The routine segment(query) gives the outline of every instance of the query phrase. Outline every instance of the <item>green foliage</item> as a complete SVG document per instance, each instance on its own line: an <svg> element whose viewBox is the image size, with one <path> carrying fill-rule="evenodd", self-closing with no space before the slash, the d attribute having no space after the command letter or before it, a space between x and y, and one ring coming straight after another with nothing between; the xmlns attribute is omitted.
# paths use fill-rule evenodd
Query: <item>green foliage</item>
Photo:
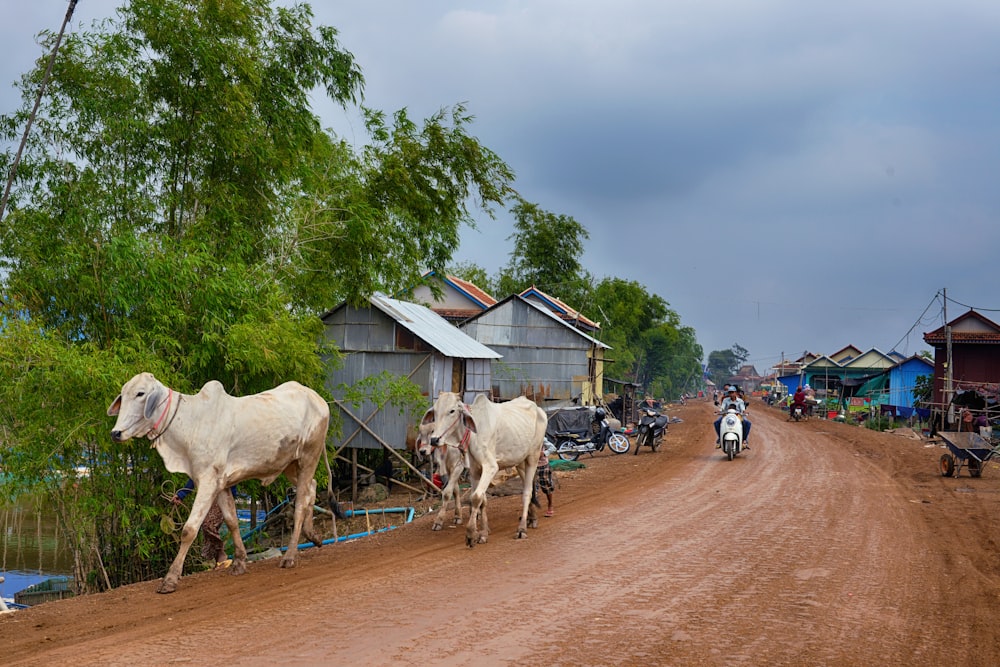
<svg viewBox="0 0 1000 667"><path fill-rule="evenodd" d="M499 293L484 268L472 262L461 262L447 267L447 274L452 275L467 281L479 287L495 298L501 298Z"/></svg>
<svg viewBox="0 0 1000 667"><path fill-rule="evenodd" d="M933 376L919 375L915 380L915 385L912 393L915 405L919 403L927 403L931 401L933 396L934 379Z"/></svg>
<svg viewBox="0 0 1000 667"><path fill-rule="evenodd" d="M662 297L651 293L640 283L615 277L607 277L594 284L593 278L582 269L583 241L589 237L585 229L571 217L554 215L522 200L514 208L517 232L513 236L515 247L509 263L490 284L499 299L533 285L577 309L602 325L598 337L612 348L604 369L605 377L632 380L644 385L648 393L666 397L678 397L685 391L696 389L701 377L702 350L692 329L681 325L680 318ZM470 271L471 277L480 275Z"/></svg>
<svg viewBox="0 0 1000 667"><path fill-rule="evenodd" d="M322 129L310 103L317 88L343 106L361 97L363 77L351 54L340 48L334 28L312 25L312 10L305 4L276 8L267 0L134 0L92 31L66 35L22 162L0 238L4 330L0 342L0 466L16 479L10 492L34 489L45 493L69 532L81 570L78 579L102 587L161 575L176 546L158 529L166 502L160 495L165 476L161 460L145 441L111 445L106 408L125 380L147 370L178 391L193 393L207 381L216 378L233 394L255 393L292 378L320 390L337 353L324 342L320 313L347 298L357 302L378 289L390 292L414 282L424 266L443 267L458 244L458 227L471 221L468 205L491 206L507 199L513 175L508 166L468 133L472 118L461 104L417 124L399 110L388 124L383 113L365 109L372 144L357 151ZM0 117L0 136L14 145L29 115L42 64L21 80L24 106L13 115ZM412 383L371 380L369 400L416 406ZM91 475L68 484L77 465L89 466ZM0 155L0 166L8 167L13 155Z"/></svg>
<svg viewBox="0 0 1000 667"><path fill-rule="evenodd" d="M873 417L871 416L866 419L864 423L865 427L870 430L883 431L893 428L894 426L892 419L887 416L878 415Z"/></svg>
<svg viewBox="0 0 1000 667"><path fill-rule="evenodd" d="M587 230L571 216L554 214L519 198L511 210L515 218L515 233L508 238L514 242L508 265L502 270L497 282L500 293L509 294L518 293L530 287L535 286L577 308L586 301L590 290L591 276L582 267L581 260L584 250L584 243L589 237Z"/></svg>
<svg viewBox="0 0 1000 667"><path fill-rule="evenodd" d="M736 374L749 356L748 350L735 343L729 350L712 351L709 355L707 364L709 376L716 385L723 385L728 378Z"/></svg>
<svg viewBox="0 0 1000 667"><path fill-rule="evenodd" d="M467 133L473 119L460 104L448 113L441 111L417 127L402 109L393 116L393 126L388 126L383 113L365 109L368 129L375 141L359 155L352 154L348 144L321 137L314 143L313 152L302 170L302 182L309 185L304 193L290 193L287 206L294 211L292 223L280 240L280 246L274 253L300 307L315 311L330 307L345 299L356 304L377 290L393 295L420 282L423 271L429 268L441 273L459 243L459 232L462 224L474 225L468 205L473 199L488 213L509 195L513 172L492 152Z"/></svg>

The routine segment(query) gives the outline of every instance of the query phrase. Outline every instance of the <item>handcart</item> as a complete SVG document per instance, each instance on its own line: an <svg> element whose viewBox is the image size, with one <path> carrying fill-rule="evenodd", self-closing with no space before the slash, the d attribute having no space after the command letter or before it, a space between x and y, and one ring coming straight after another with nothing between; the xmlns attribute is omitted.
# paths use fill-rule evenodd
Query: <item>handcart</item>
<svg viewBox="0 0 1000 667"><path fill-rule="evenodd" d="M944 441L951 453L942 454L939 464L942 477L958 477L963 466L967 467L971 477L980 477L986 462L1000 455L1000 445L994 446L991 441L974 432L940 432L936 433Z"/></svg>

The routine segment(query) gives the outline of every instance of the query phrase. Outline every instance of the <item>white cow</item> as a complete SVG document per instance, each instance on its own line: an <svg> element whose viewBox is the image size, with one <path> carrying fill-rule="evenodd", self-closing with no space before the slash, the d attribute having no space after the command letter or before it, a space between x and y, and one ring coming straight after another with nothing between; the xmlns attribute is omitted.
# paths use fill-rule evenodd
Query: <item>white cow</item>
<svg viewBox="0 0 1000 667"><path fill-rule="evenodd" d="M433 427L433 409L429 409L425 414L419 429L416 444L416 450L421 456L429 457L432 463L432 472L448 479L442 491L442 504L432 525L432 530L438 531L442 529L446 511L450 502L454 502L454 525L462 524L462 506L459 485L460 479L466 468L466 452L457 446L444 444L431 445L430 440Z"/></svg>
<svg viewBox="0 0 1000 667"><path fill-rule="evenodd" d="M537 527L537 518L531 500L534 476L542 449L547 422L544 411L524 396L505 403L495 404L483 395L478 396L471 407L464 404L457 393L442 392L424 418L424 424L433 423L431 445L443 443L467 448L470 479L472 487L470 520L467 525L466 544L471 548L477 543L487 543L489 531L486 509L486 492L496 473L502 468L515 467L522 480L522 512L515 538L526 538L528 525Z"/></svg>
<svg viewBox="0 0 1000 667"><path fill-rule="evenodd" d="M328 404L314 391L298 383L289 381L271 390L245 397L230 397L218 381L209 381L195 396L182 394L160 383L151 373L141 373L129 380L107 410L108 416L118 416L111 434L115 443L146 435L161 456L168 471L187 474L198 487L190 514L182 530L180 548L157 592L174 592L189 548L212 504L217 502L234 541L235 553L231 570L234 575L246 572L246 551L240 535L233 496L226 490L245 479L260 479L266 486L283 473L296 488L294 525L287 551L280 562L280 567L295 567L300 533L319 547L323 541L314 533L312 519L316 488L314 476L320 456L324 453L330 413Z"/></svg>

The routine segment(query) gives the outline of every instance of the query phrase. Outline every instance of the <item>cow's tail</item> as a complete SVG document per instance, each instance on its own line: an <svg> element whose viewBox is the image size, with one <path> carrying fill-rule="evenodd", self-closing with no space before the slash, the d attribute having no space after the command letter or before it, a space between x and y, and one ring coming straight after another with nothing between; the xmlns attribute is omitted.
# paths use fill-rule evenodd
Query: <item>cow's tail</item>
<svg viewBox="0 0 1000 667"><path fill-rule="evenodd" d="M329 509L333 512L334 516L339 519L344 520L348 518L341 505L336 499L333 487L333 480L332 469L330 465L327 448L324 443L323 452L328 478L327 500L329 505Z"/></svg>

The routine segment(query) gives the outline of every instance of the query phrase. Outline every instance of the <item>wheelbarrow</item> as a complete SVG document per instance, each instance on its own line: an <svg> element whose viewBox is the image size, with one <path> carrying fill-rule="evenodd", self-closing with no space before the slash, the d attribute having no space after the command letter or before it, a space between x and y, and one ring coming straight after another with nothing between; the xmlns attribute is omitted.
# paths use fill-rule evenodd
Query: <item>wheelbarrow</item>
<svg viewBox="0 0 1000 667"><path fill-rule="evenodd" d="M963 466L967 467L970 476L977 478L981 476L985 463L1000 454L1000 445L994 446L991 441L974 432L938 432L937 435L944 441L950 453L941 454L939 465L941 474L945 477L958 477Z"/></svg>

